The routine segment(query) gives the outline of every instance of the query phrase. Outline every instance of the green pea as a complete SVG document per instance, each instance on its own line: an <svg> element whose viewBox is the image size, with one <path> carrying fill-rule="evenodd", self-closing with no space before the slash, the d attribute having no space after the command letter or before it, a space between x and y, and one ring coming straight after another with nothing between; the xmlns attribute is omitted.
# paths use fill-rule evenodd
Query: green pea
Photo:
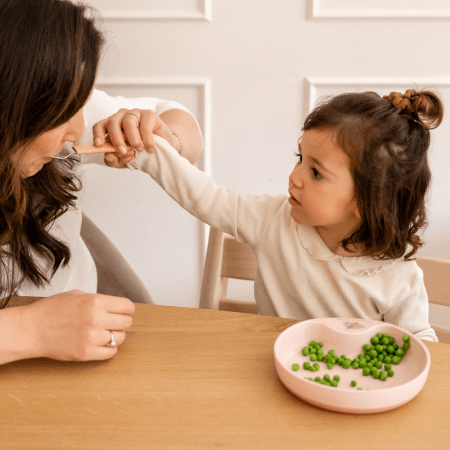
<svg viewBox="0 0 450 450"><path fill-rule="evenodd" d="M338 364L342 366L342 365L344 361L345 360L341 357L339 357L338 360Z"/></svg>
<svg viewBox="0 0 450 450"><path fill-rule="evenodd" d="M330 381L330 378L328 374L325 374L323 377L324 380L326 381Z"/></svg>
<svg viewBox="0 0 450 450"><path fill-rule="evenodd" d="M312 365L318 370L320 368L319 364L316 362Z"/></svg>
<svg viewBox="0 0 450 450"><path fill-rule="evenodd" d="M382 381L386 381L387 377L388 376L386 371L382 371L381 370L379 379Z"/></svg>
<svg viewBox="0 0 450 450"><path fill-rule="evenodd" d="M362 388L358 387L357 390L362 390Z"/></svg>
<svg viewBox="0 0 450 450"><path fill-rule="evenodd" d="M328 353L329 354L334 356L335 355L335 351L333 350L329 350Z"/></svg>
<svg viewBox="0 0 450 450"><path fill-rule="evenodd" d="M368 364L365 359L361 359L363 360L360 360L359 364L360 368L365 368L367 365Z"/></svg>
<svg viewBox="0 0 450 450"><path fill-rule="evenodd" d="M373 347L369 344L365 344L364 346L363 344L363 350L366 352L370 351L372 348Z"/></svg>
<svg viewBox="0 0 450 450"><path fill-rule="evenodd" d="M344 355L341 355L341 358L345 359L343 360L347 359L346 355L342 354Z"/></svg>
<svg viewBox="0 0 450 450"><path fill-rule="evenodd" d="M393 346L395 351L396 350L399 348L398 344L394 343Z"/></svg>
<svg viewBox="0 0 450 450"><path fill-rule="evenodd" d="M375 361L375 366L378 370L379 369L382 367L382 363L381 361L377 361L376 363Z"/></svg>
<svg viewBox="0 0 450 450"><path fill-rule="evenodd" d="M365 367L363 370L363 372L362 372L364 376L368 376L371 372L370 368L369 367Z"/></svg>
<svg viewBox="0 0 450 450"><path fill-rule="evenodd" d="M313 340L309 342L309 346L313 346L316 345L316 342Z"/></svg>
<svg viewBox="0 0 450 450"><path fill-rule="evenodd" d="M299 364L295 364L297 363L293 364L292 365L292 370L294 371L298 371L300 367Z"/></svg>
<svg viewBox="0 0 450 450"><path fill-rule="evenodd" d="M317 360L319 361L323 361L323 352L319 351L317 354Z"/></svg>
<svg viewBox="0 0 450 450"><path fill-rule="evenodd" d="M385 370L390 370L391 368L391 364L387 363L386 362L384 366Z"/></svg>
<svg viewBox="0 0 450 450"><path fill-rule="evenodd" d="M373 336L371 339L371 343L375 345L379 343L379 338L377 336Z"/></svg>
<svg viewBox="0 0 450 450"><path fill-rule="evenodd" d="M387 352L392 354L392 352L393 354L395 350L393 346L392 345L388 345L387 350Z"/></svg>
<svg viewBox="0 0 450 450"><path fill-rule="evenodd" d="M375 349L377 352L377 353L381 353L383 350L383 346L381 345L377 345L376 344Z"/></svg>
<svg viewBox="0 0 450 450"><path fill-rule="evenodd" d="M310 347L310 354L312 354L316 355L317 353L317 352L316 348L312 347Z"/></svg>
<svg viewBox="0 0 450 450"><path fill-rule="evenodd" d="M358 369L360 367L359 363L355 361L355 362L352 363L352 367L355 369Z"/></svg>
<svg viewBox="0 0 450 450"><path fill-rule="evenodd" d="M322 379L318 382L321 384L325 385L326 383L326 381Z"/></svg>
<svg viewBox="0 0 450 450"><path fill-rule="evenodd" d="M332 380L331 382L330 380L330 385L334 387L337 387L338 384L336 380Z"/></svg>
<svg viewBox="0 0 450 450"><path fill-rule="evenodd" d="M385 336L384 335L383 333L377 333L376 337L377 336L380 340L381 339Z"/></svg>
<svg viewBox="0 0 450 450"><path fill-rule="evenodd" d="M351 381L351 383L350 383L352 387L355 387L357 383L355 382L357 381Z"/></svg>
<svg viewBox="0 0 450 450"><path fill-rule="evenodd" d="M317 346L322 347L323 343L322 345L322 342L317 342L316 345L319 345Z"/></svg>
<svg viewBox="0 0 450 450"><path fill-rule="evenodd" d="M348 369L350 367L351 363L351 361L347 359L343 362L342 366L343 368Z"/></svg>
<svg viewBox="0 0 450 450"><path fill-rule="evenodd" d="M404 342L408 342L409 340L409 336L408 335L404 335L402 339L403 339Z"/></svg>
<svg viewBox="0 0 450 450"><path fill-rule="evenodd" d="M303 355L306 356L309 354L309 347L305 347L307 346L303 347L302 352Z"/></svg>
<svg viewBox="0 0 450 450"><path fill-rule="evenodd" d="M338 382L340 381L340 376L338 375L334 375L333 377L333 381L334 380Z"/></svg>
<svg viewBox="0 0 450 450"><path fill-rule="evenodd" d="M393 344L395 341L396 340L392 337L388 337L389 339L390 344Z"/></svg>
<svg viewBox="0 0 450 450"><path fill-rule="evenodd" d="M330 371L333 367L333 364L329 362L327 363L327 367Z"/></svg>
<svg viewBox="0 0 450 450"><path fill-rule="evenodd" d="M379 354L377 358L379 362L380 360L381 362L384 361L385 356L383 354Z"/></svg>
<svg viewBox="0 0 450 450"><path fill-rule="evenodd" d="M405 342L403 345L403 349L404 349L406 350L410 348L410 344L409 342Z"/></svg>
<svg viewBox="0 0 450 450"><path fill-rule="evenodd" d="M375 350L371 350L369 353L369 354L372 358L376 358L378 355L377 351L374 349Z"/></svg>
<svg viewBox="0 0 450 450"><path fill-rule="evenodd" d="M373 367L373 363L372 362L368 362L367 365L368 368L372 368Z"/></svg>
<svg viewBox="0 0 450 450"><path fill-rule="evenodd" d="M406 352L401 348L400 348L396 350L396 355L399 356L403 356Z"/></svg>
<svg viewBox="0 0 450 450"><path fill-rule="evenodd" d="M304 362L303 365L304 369L309 370L310 366L311 367L309 362Z"/></svg>
<svg viewBox="0 0 450 450"><path fill-rule="evenodd" d="M393 377L394 373L394 371L392 370L388 370L387 373L389 377Z"/></svg>
<svg viewBox="0 0 450 450"><path fill-rule="evenodd" d="M385 357L383 362L389 364L391 363L392 359L392 357L391 356L387 356Z"/></svg>
<svg viewBox="0 0 450 450"><path fill-rule="evenodd" d="M399 364L400 360L399 356L394 356L392 359L392 364L396 365Z"/></svg>
<svg viewBox="0 0 450 450"><path fill-rule="evenodd" d="M310 361L317 361L317 355L315 354L310 354Z"/></svg>
<svg viewBox="0 0 450 450"><path fill-rule="evenodd" d="M380 372L378 371L374 372L373 371L372 376L373 378L378 379L380 378Z"/></svg>
<svg viewBox="0 0 450 450"><path fill-rule="evenodd" d="M389 338L385 337L383 337L381 341L383 345L388 345L390 343Z"/></svg>

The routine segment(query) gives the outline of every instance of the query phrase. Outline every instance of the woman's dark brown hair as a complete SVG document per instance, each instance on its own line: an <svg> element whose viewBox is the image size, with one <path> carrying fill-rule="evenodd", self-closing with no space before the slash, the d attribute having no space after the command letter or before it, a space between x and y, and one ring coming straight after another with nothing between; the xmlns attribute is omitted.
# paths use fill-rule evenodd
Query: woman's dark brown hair
<svg viewBox="0 0 450 450"><path fill-rule="evenodd" d="M331 132L338 146L349 156L350 170L354 179L357 204L361 217L361 224L342 240L341 245L347 251L350 245L377 259L411 258L422 245L420 234L427 225L425 202L431 178L427 155L430 144L430 130L436 128L442 121L444 108L439 96L431 90L409 90L404 94L393 92L384 98L373 92L347 93L326 99L307 116L302 131L317 129Z"/></svg>
<svg viewBox="0 0 450 450"><path fill-rule="evenodd" d="M81 186L74 172L74 161L53 160L32 177L23 178L11 156L15 154L21 155L40 135L64 124L80 110L87 100L95 82L103 39L101 32L95 27L93 9L67 0L1 0L0 5L0 262L2 296L9 299L23 280L27 279L37 286L42 286L50 281L48 276L33 258L33 252L49 260L52 266L52 277L61 264L67 265L71 256L67 245L50 234L49 229L54 220L75 205L76 193Z"/></svg>

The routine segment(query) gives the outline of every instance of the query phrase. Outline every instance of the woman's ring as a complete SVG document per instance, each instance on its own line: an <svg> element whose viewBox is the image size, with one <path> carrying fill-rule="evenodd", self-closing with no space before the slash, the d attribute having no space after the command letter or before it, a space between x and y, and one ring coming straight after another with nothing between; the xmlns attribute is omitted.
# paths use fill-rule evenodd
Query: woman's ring
<svg viewBox="0 0 450 450"><path fill-rule="evenodd" d="M117 345L114 339L113 333L114 332L110 331L110 338L111 338L109 343L108 345L112 347L116 346Z"/></svg>
<svg viewBox="0 0 450 450"><path fill-rule="evenodd" d="M138 120L138 128L140 125L140 121L139 117L135 114L131 112L130 112L126 114L125 114L124 118L126 115L134 115Z"/></svg>

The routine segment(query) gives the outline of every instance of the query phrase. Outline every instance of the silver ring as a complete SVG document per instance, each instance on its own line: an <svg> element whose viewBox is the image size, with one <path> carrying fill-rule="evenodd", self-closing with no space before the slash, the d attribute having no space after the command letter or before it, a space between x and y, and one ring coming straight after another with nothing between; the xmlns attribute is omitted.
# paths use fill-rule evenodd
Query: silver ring
<svg viewBox="0 0 450 450"><path fill-rule="evenodd" d="M138 120L138 128L140 125L140 121L139 117L135 114L131 112L130 112L126 114L125 114L124 118L126 115L134 115Z"/></svg>
<svg viewBox="0 0 450 450"><path fill-rule="evenodd" d="M117 345L114 339L113 333L114 332L110 331L110 335L111 339L108 345L112 347L113 347Z"/></svg>

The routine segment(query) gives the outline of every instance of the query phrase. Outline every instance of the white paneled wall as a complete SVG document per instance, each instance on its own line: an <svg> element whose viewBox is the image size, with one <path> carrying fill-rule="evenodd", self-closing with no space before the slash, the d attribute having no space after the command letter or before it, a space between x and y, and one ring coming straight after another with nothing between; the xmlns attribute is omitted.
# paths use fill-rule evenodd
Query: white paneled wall
<svg viewBox="0 0 450 450"><path fill-rule="evenodd" d="M180 101L196 115L206 139L205 153L196 166L211 173L218 183L248 193L287 194L288 176L296 160L294 154L304 118L316 100L324 95L347 90L374 90L384 95L394 90L405 90L417 83L420 87L435 86L441 94L446 105L450 105L450 60L447 50L450 8L447 0L364 0L292 0L259 2L255 0L91 0L105 18L103 27L108 41L99 76L99 87L110 93L128 96L158 96ZM202 225L186 213L152 182L146 178L89 167L85 176L85 211L115 243L142 279L159 304L197 307L198 303L205 239ZM425 234L426 245L421 251L421 255L450 259L450 185L448 181L450 122L446 116L442 125L433 133L430 161L433 172L433 183L429 203L430 225ZM247 283L231 283L231 296L249 298L253 294ZM431 306L432 322L450 325L450 316Z"/></svg>

